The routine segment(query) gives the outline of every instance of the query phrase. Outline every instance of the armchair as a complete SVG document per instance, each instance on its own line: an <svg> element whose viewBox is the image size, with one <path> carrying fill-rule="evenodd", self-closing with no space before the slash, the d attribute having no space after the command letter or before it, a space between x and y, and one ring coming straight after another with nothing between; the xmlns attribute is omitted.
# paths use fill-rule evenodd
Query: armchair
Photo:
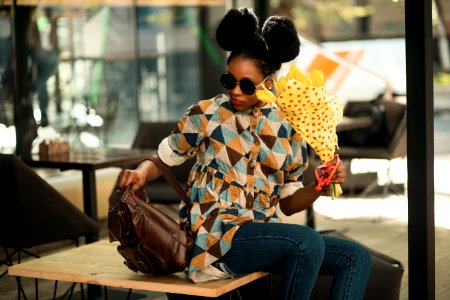
<svg viewBox="0 0 450 300"><path fill-rule="evenodd" d="M391 162L393 159L406 157L407 153L406 142L406 134L407 130L406 121L406 105L392 100L379 99L369 103L359 104L359 109L357 109L358 104L354 102L349 102L344 110L344 115L355 116L355 114L367 114L372 116L375 124L369 128L357 129L338 133L339 147L338 153L342 159L352 160L353 159L383 159L388 161L387 174L388 181L383 190L383 195L386 195L388 191L393 185L393 179L391 173ZM366 187L361 194L361 196L366 196L376 188L378 183L377 178Z"/></svg>
<svg viewBox="0 0 450 300"><path fill-rule="evenodd" d="M25 253L31 256L39 257L27 249L32 247L48 243L72 239L77 240L78 236L98 234L99 230L99 225L87 216L43 179L38 174L15 155L0 154L0 185L2 193L0 197L1 208L0 219L0 246L3 250L6 257L0 261L0 265L12 266L14 258L17 256L17 262L21 263L21 254ZM19 280L17 278L19 293L25 295ZM0 277L5 276L5 271Z"/></svg>

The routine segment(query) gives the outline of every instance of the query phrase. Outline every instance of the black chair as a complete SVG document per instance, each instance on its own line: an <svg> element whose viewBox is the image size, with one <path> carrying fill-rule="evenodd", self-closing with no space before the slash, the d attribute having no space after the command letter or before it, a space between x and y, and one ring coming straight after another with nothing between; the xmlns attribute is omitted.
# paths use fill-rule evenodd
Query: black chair
<svg viewBox="0 0 450 300"><path fill-rule="evenodd" d="M372 259L372 265L367 286L365 291L364 300L398 300L400 297L401 283L404 272L404 266L402 262L392 257L364 245L363 246L370 251ZM323 275L318 277L312 294L310 298L312 300L328 299L329 290L333 277L327 275ZM321 235L351 240L356 241L337 230L320 231Z"/></svg>
<svg viewBox="0 0 450 300"><path fill-rule="evenodd" d="M132 148L151 149L157 149L161 141L169 135L176 127L179 121L163 121L159 122L142 122L139 127L138 131L132 144ZM166 203L171 202L179 202L180 200L178 195L174 189L170 186L162 176L156 180L149 183L147 190L149 197L152 202ZM185 188L189 173L196 159L191 159L182 164L182 165L171 167L171 170L175 177L183 188Z"/></svg>
<svg viewBox="0 0 450 300"><path fill-rule="evenodd" d="M371 248L360 243L364 247L368 250L372 258L372 265L369 276L369 277L363 300L396 300L400 299L401 284L404 271L404 266L402 262L394 258ZM311 300L329 299L329 292L333 278L332 276L326 275L320 275L317 279L314 288L310 297ZM326 230L324 231L320 231L321 235L356 241L348 236L339 231L333 230ZM276 280L281 280L280 276L273 276L274 286L276 286Z"/></svg>
<svg viewBox="0 0 450 300"><path fill-rule="evenodd" d="M387 194L388 190L394 188L393 181L391 174L391 160L406 157L407 152L406 145L406 105L392 100L379 99L371 102L363 103L349 102L344 109L344 115L352 117L365 115L373 118L373 126L366 128L357 129L338 133L339 149L337 152L343 160L361 159L379 159L388 160L387 176L388 180L387 184L383 187L383 195ZM366 196L378 186L378 181L376 179L361 192L360 196Z"/></svg>
<svg viewBox="0 0 450 300"><path fill-rule="evenodd" d="M50 185L33 170L24 163L21 159L14 155L0 154L0 185L2 192L0 199L1 207L0 214L0 247L2 247L6 257L0 261L0 265L11 266L17 256L17 263L21 262L23 253L35 257L40 257L28 249L39 245L67 240L74 240L78 246L78 237L88 235L96 235L99 231L99 225L87 216ZM20 283L20 278L17 278L19 294L26 296ZM37 283L36 285L36 298L37 296ZM5 271L0 277L5 276Z"/></svg>

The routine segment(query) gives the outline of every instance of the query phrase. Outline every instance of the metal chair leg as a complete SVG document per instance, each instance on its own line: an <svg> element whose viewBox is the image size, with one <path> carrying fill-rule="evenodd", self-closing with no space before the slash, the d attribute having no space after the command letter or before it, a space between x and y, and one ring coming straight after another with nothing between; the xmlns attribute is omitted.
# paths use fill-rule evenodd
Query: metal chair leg
<svg viewBox="0 0 450 300"><path fill-rule="evenodd" d="M24 291L23 287L21 283L21 277L16 277L16 279L18 287L18 298L19 300L21 299L21 295L23 295L24 299L27 300L27 297Z"/></svg>
<svg viewBox="0 0 450 300"><path fill-rule="evenodd" d="M126 300L129 300L132 292L132 288L131 290L130 288L127 294Z"/></svg>
<svg viewBox="0 0 450 300"><path fill-rule="evenodd" d="M70 289L70 293L69 294L68 299L71 299L73 294L74 288L76 284L75 282L74 282L71 287Z"/></svg>
<svg viewBox="0 0 450 300"><path fill-rule="evenodd" d="M17 261L19 265L21 262L21 256L22 252L34 257L39 258L39 256L24 249L14 249L12 253L9 253L8 249L5 247L3 247L4 253L5 251L6 258L0 262L2 266L4 264L8 266L12 266L13 264L13 256L17 254ZM19 300L23 296L25 300L27 299L27 297L23 288L21 281L21 277L16 276L16 281L18 286L17 288L18 294L18 298ZM36 278L35 280L35 285L36 299L38 299L38 283ZM0 278L6 274L7 274L7 270L2 274L1 274Z"/></svg>
<svg viewBox="0 0 450 300"><path fill-rule="evenodd" d="M17 250L15 250L11 253L9 253L7 248L6 247L2 247L5 254L5 259L0 261L0 266L4 265L8 266L12 266L12 257L16 254ZM1 274L0 277L1 278L5 275L7 274L7 270Z"/></svg>
<svg viewBox="0 0 450 300"><path fill-rule="evenodd" d="M38 300L39 298L39 293L38 284L38 280L39 279L35 278L35 299Z"/></svg>
<svg viewBox="0 0 450 300"><path fill-rule="evenodd" d="M56 298L56 294L57 290L58 282L56 279L55 281L53 293L53 295L52 299L55 300Z"/></svg>
<svg viewBox="0 0 450 300"><path fill-rule="evenodd" d="M378 185L378 180L377 178L371 182L358 196L363 198L370 194Z"/></svg>
<svg viewBox="0 0 450 300"><path fill-rule="evenodd" d="M81 299L84 300L85 299L84 294L84 286L81 282L80 285Z"/></svg>

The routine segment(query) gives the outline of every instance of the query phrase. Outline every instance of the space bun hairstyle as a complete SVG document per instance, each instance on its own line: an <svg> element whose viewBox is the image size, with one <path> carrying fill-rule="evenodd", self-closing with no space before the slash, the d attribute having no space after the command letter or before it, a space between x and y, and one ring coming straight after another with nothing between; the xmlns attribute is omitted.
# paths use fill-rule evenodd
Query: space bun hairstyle
<svg viewBox="0 0 450 300"><path fill-rule="evenodd" d="M300 46L300 41L294 23L288 18L281 16L271 16L265 22L261 31L259 24L258 19L254 13L246 7L236 9L232 9L228 11L219 24L216 31L216 39L219 46L223 49L231 52L227 60L228 63L233 57L241 55L256 62L259 66L264 76L268 76L280 69L282 63L287 62L293 59L299 54Z"/></svg>

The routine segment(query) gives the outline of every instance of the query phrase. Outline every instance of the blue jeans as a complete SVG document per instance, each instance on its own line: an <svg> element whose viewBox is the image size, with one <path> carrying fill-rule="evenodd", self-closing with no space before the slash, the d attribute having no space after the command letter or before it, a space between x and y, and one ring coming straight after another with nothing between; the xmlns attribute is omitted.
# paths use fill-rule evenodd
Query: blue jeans
<svg viewBox="0 0 450 300"><path fill-rule="evenodd" d="M233 239L232 247L228 253L219 260L231 274L240 275L257 271L265 271L275 274L281 274L280 293L279 299L309 299L312 290L318 275L333 275L333 281L330 292L330 299L362 299L369 276L371 264L371 255L366 249L358 244L348 240L322 236L313 229L302 225L270 223L247 223L238 230Z"/></svg>

